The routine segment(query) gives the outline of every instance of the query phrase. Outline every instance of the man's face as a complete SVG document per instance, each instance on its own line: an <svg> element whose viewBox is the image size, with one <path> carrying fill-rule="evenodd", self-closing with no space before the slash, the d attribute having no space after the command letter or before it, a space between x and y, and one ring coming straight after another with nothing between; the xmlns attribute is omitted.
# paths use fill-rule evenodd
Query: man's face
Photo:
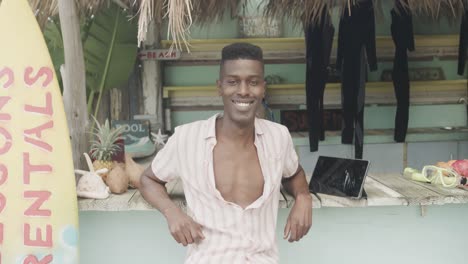
<svg viewBox="0 0 468 264"><path fill-rule="evenodd" d="M220 78L217 82L218 91L220 96L222 96L224 107L224 115L228 117L231 120L243 124L248 124L249 122L253 122L256 112L264 97L265 89L265 85L262 62L256 60L242 59L235 60L226 60L221 68Z"/></svg>

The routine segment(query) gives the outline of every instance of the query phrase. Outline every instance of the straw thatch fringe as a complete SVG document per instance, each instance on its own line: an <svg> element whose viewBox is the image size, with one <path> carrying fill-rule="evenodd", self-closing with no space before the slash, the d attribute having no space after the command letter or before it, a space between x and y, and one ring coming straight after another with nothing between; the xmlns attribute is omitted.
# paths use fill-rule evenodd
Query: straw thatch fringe
<svg viewBox="0 0 468 264"><path fill-rule="evenodd" d="M202 24L209 23L218 20L224 16L225 12L231 11L231 16L237 14L238 8L245 0L75 0L76 6L80 16L88 16L97 12L100 8L104 8L112 2L116 3L123 8L129 9L138 15L139 22L138 43L145 41L150 21L155 20L157 24L161 24L163 19L167 17L168 23L168 38L173 39L177 48L181 48L180 44L183 43L187 46L188 35L190 26L195 22ZM31 6L35 13L40 26L43 27L46 23L48 18L57 15L58 11L58 0L29 0Z"/></svg>
<svg viewBox="0 0 468 264"><path fill-rule="evenodd" d="M263 0L263 4L266 6L265 11L265 16L272 17L276 17L291 18L306 22L307 24L310 23L315 24L321 22L322 18L326 11L330 11L330 9L337 6L341 7L343 11L347 11L350 12L350 6L356 4L357 0Z"/></svg>
<svg viewBox="0 0 468 264"><path fill-rule="evenodd" d="M459 17L463 11L468 7L468 0L396 0L405 8L411 10L412 14L419 15L428 16L432 18L437 19L441 17Z"/></svg>
<svg viewBox="0 0 468 264"><path fill-rule="evenodd" d="M138 41L138 45L139 47L141 43L145 38L146 40L146 35L148 30L149 20L150 22L153 18L152 10L153 6L152 7L153 3L152 1L147 1L141 4L140 6L139 13L140 14L139 18L138 27L138 33L137 37Z"/></svg>
<svg viewBox="0 0 468 264"><path fill-rule="evenodd" d="M161 24L163 19L163 15L162 14L163 10L164 0L157 0L153 1L148 1L142 2L139 8L138 12L139 16L138 27L138 33L137 37L138 43L138 47L144 41L146 40L146 36L148 31L149 23L154 19L156 23Z"/></svg>
<svg viewBox="0 0 468 264"><path fill-rule="evenodd" d="M58 13L58 0L30 0L30 5L36 16L39 24L42 29L46 23L49 16L54 15Z"/></svg>
<svg viewBox="0 0 468 264"><path fill-rule="evenodd" d="M138 44L145 40L149 22L155 17L160 24L162 18L167 18L168 22L168 34L167 38L173 40L173 44L171 48L181 49L183 43L188 50L189 48L188 42L190 26L194 23L204 24L219 20L224 16L225 12L231 10L231 16L237 13L239 6L246 0L160 0L140 0L140 8ZM154 15L155 9L158 13L161 8L164 12L164 15L159 17ZM155 1L158 7L153 6Z"/></svg>
<svg viewBox="0 0 468 264"><path fill-rule="evenodd" d="M263 0L263 3L266 5L265 16L272 16L292 18L309 23L315 24L321 21L324 8L330 9L337 6L341 7L343 12L350 12L350 6L352 5L359 4L359 0ZM410 10L415 15L429 16L432 18L437 19L441 17L459 17L463 11L468 7L468 0L394 0L406 10ZM376 8L381 6L381 0L374 0ZM378 14L381 10L376 10Z"/></svg>
<svg viewBox="0 0 468 264"><path fill-rule="evenodd" d="M97 12L99 9L104 8L109 6L110 2L115 2L120 6L129 10L129 11L134 10L138 7L138 5L141 0L75 0L76 7L78 12L80 16L89 16ZM30 5L37 18L39 25L43 28L49 18L58 15L58 0L29 0ZM2 0L0 0L1 5Z"/></svg>
<svg viewBox="0 0 468 264"><path fill-rule="evenodd" d="M185 43L185 45L188 50L188 44L187 37L189 34L190 26L193 24L192 13L193 8L191 0L169 0L167 4L167 11L165 16L169 17L168 18L168 38L172 37L173 41L173 45L171 45L171 49L175 46L177 49L182 50L181 42Z"/></svg>
<svg viewBox="0 0 468 264"><path fill-rule="evenodd" d="M162 22L163 18L167 18L169 26L168 30L169 38L174 40L174 45L180 49L182 43L187 44L190 26L195 22L200 23L207 23L220 19L229 9L232 15L237 14L239 7L248 0L74 0L81 15L91 15L101 8L108 6L111 1L115 2L121 6L138 12L139 18L139 26L138 43L144 41L149 23L153 19L158 23ZM358 4L360 0L264 0L261 4L266 6L264 15L274 17L284 17L308 23L315 23L320 22L325 12L337 6L341 7L343 12L351 12L350 5ZM413 14L428 16L435 19L442 17L459 17L463 11L468 8L468 0L394 0L401 4L402 8L410 10ZM32 8L35 12L40 25L45 25L48 17L56 15L58 11L57 0L29 0Z"/></svg>
<svg viewBox="0 0 468 264"><path fill-rule="evenodd" d="M200 0L194 1L192 0L193 4L193 16L196 22L203 24L212 22L220 20L224 16L227 11L231 11L231 16L235 16L239 8L246 0Z"/></svg>

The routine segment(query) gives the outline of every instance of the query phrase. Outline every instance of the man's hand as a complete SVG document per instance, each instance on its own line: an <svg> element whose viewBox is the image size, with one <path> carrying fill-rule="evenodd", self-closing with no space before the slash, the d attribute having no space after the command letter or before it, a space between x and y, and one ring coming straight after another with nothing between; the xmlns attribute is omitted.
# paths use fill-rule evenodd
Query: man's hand
<svg viewBox="0 0 468 264"><path fill-rule="evenodd" d="M202 226L196 222L179 208L175 206L164 211L168 224L170 232L174 239L180 244L187 246L188 244L197 243L205 238L202 232Z"/></svg>
<svg viewBox="0 0 468 264"><path fill-rule="evenodd" d="M289 214L286 225L284 231L284 239L290 238L287 240L290 242L298 241L304 236L308 233L312 224L312 200L311 196L308 192L303 194L299 194L296 198L294 205Z"/></svg>

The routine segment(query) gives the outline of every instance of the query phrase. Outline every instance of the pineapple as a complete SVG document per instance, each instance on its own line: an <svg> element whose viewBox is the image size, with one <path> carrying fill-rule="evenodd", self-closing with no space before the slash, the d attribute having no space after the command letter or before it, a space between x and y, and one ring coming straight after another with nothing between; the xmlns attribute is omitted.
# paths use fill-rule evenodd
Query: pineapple
<svg viewBox="0 0 468 264"><path fill-rule="evenodd" d="M121 138L121 134L125 128L123 126L116 128L111 129L108 119L106 119L103 125L98 122L96 118L93 118L95 122L95 126L92 133L95 139L91 141L91 157L96 160L93 163L94 170L98 170L104 168L108 168L108 173L107 173L101 175L105 181L108 174L113 168L113 163L112 156L121 148L115 143Z"/></svg>

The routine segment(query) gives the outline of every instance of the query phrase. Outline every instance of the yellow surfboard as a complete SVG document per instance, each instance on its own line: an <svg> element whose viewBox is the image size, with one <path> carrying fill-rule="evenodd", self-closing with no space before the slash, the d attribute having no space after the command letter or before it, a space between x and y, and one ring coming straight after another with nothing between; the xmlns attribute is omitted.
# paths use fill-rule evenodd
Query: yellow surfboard
<svg viewBox="0 0 468 264"><path fill-rule="evenodd" d="M0 6L0 264L78 264L78 210L71 147L62 99L54 69L42 34L27 0L3 0Z"/></svg>

